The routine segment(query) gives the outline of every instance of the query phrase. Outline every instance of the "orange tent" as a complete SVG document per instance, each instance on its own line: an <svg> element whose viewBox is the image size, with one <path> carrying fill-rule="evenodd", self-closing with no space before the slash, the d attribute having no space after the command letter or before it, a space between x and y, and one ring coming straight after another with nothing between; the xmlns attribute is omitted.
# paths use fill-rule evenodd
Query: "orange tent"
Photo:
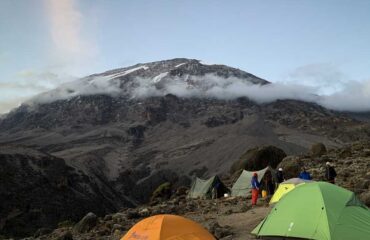
<svg viewBox="0 0 370 240"><path fill-rule="evenodd" d="M206 230L198 224L188 219L179 216L173 215L157 215L144 219L133 226L120 240L215 240L215 238Z"/></svg>

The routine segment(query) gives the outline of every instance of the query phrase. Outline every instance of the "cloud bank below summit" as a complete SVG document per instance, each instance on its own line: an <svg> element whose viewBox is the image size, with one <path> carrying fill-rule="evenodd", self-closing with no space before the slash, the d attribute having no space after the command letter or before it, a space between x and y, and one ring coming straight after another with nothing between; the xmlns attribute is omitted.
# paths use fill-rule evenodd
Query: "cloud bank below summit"
<svg viewBox="0 0 370 240"><path fill-rule="evenodd" d="M179 97L212 98L229 100L241 97L246 97L258 103L266 103L278 100L284 100L289 99L316 103L330 109L340 111L350 111L357 112L370 111L370 81L356 82L347 83L341 90L331 94L325 95L316 94L320 91L318 87L307 86L288 83L273 83L265 85L260 85L252 84L245 80L233 77L224 78L211 74L203 76L185 76L181 77L173 76L169 77L163 74L164 77L158 81L158 78L135 78L131 84L122 89L118 78L110 78L106 76L100 76L92 78L85 78L64 84L54 90L38 95L27 102L33 104L50 102L58 100L67 99L81 95L89 95L100 94L109 95L115 97L123 95L133 99L139 99L157 96L163 96L167 94L173 94Z"/></svg>

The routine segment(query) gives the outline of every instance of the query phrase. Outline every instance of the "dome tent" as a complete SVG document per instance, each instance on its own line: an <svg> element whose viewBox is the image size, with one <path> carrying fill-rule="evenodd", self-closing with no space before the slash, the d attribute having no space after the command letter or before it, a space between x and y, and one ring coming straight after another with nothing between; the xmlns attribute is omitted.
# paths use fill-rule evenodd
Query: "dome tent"
<svg viewBox="0 0 370 240"><path fill-rule="evenodd" d="M140 239L151 240L197 240L201 239L204 240L215 240L215 238L206 230L200 225L186 218L174 215L156 215L142 220L133 226L120 240L136 240Z"/></svg>
<svg viewBox="0 0 370 240"><path fill-rule="evenodd" d="M218 198L223 196L224 194L229 192L229 190L223 183L217 175L206 179L195 178L192 184L188 194L188 198L208 198L208 199L212 198L212 193L213 189L217 189L217 196Z"/></svg>
<svg viewBox="0 0 370 240"><path fill-rule="evenodd" d="M231 195L236 197L237 196L246 197L251 194L251 188L252 190L251 181L254 173L257 173L259 182L261 182L267 172L270 172L272 177L276 175L274 170L269 166L259 171L251 171L243 170L241 174L232 187L231 194Z"/></svg>
<svg viewBox="0 0 370 240"><path fill-rule="evenodd" d="M279 184L278 188L277 189L271 199L269 203L270 204L276 203L277 202L286 194L292 190L296 187L302 184L313 182L315 181L310 180L305 180L298 178L291 178Z"/></svg>
<svg viewBox="0 0 370 240"><path fill-rule="evenodd" d="M277 203L266 218L251 232L262 239L297 239L332 240L346 240L350 239L363 240L368 240L370 235L370 210L356 198L353 192L329 183L323 182L316 182L308 184L304 184L294 189Z"/></svg>

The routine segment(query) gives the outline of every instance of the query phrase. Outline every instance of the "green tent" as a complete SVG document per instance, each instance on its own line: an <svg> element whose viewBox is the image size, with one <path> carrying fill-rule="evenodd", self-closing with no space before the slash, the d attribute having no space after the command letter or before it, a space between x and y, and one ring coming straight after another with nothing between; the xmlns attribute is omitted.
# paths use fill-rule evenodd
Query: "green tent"
<svg viewBox="0 0 370 240"><path fill-rule="evenodd" d="M263 239L305 239L328 240L370 240L370 210L356 198L353 192L329 183L323 182L316 182L314 183L304 184L297 187L284 196L280 200L271 211L269 214L251 233Z"/></svg>
<svg viewBox="0 0 370 240"><path fill-rule="evenodd" d="M225 193L229 192L229 190L222 182L219 178L218 176L213 176L208 179L204 180L205 179L195 178L194 180L189 191L188 196L190 198L208 198L208 199L212 198L213 193L218 195L215 196L218 197L222 197ZM216 188L218 190L215 192Z"/></svg>
<svg viewBox="0 0 370 240"><path fill-rule="evenodd" d="M231 191L231 195L234 196L241 196L246 197L250 195L251 189L251 181L254 173L256 172L258 175L258 180L261 182L267 171L270 171L273 177L275 175L272 168L268 166L268 167L258 171L249 171L243 170L240 176L234 184Z"/></svg>

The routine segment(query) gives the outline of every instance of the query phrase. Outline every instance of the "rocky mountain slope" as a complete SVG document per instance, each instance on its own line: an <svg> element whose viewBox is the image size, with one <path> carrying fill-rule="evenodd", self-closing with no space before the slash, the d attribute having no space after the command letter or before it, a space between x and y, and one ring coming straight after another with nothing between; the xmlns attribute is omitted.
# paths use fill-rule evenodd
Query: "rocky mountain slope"
<svg viewBox="0 0 370 240"><path fill-rule="evenodd" d="M23 147L7 146L0 146L0 161L1 165L0 172L0 200L1 204L0 213L0 228L1 232L12 236L22 236L36 230L41 227L50 227L54 226L62 219L78 220L80 216L93 209L99 214L116 210L118 202L124 202L129 205L133 206L133 204L122 196L114 195L107 190L102 194L97 182L80 171L65 164L64 160L42 152Z"/></svg>
<svg viewBox="0 0 370 240"><path fill-rule="evenodd" d="M94 211L97 199L112 208L100 208L105 212L114 211L120 208L147 202L154 189L164 182L173 182L177 186L189 184L192 176L205 177L215 174L227 174L232 164L249 148L265 145L273 145L282 149L288 154L305 153L314 142L323 142L329 147L337 147L356 140L369 139L370 131L367 122L352 117L346 114L328 110L316 104L293 100L280 100L269 103L257 103L245 97L219 96L221 89L226 89L236 83L254 86L268 85L269 82L241 70L221 65L206 65L197 60L183 59L174 59L165 61L142 64L92 75L64 85L52 91L40 95L11 112L0 121L0 144L25 147L43 152L52 159L60 159L68 169L74 169L78 174L78 179L89 179L86 184L93 187L76 191L78 195L87 191L94 196L88 198L89 204L85 204L87 211ZM36 182L39 177L32 168L25 168L25 174L33 177ZM15 161L9 161L12 173L19 167ZM13 189L21 189L23 178L19 178L18 183ZM60 216L61 221L69 218L66 216ZM74 180L75 184L80 185L80 180ZM5 193L10 186L5 184Z"/></svg>
<svg viewBox="0 0 370 240"><path fill-rule="evenodd" d="M250 233L254 227L273 209L268 204L269 198L263 199L259 198L258 208L251 208L250 199L232 197L215 200L187 199L184 191L178 190L167 200L163 200L151 205L144 205L137 208L133 208L123 209L117 213L109 214L99 218L91 212L78 222L66 225L62 225L58 228L54 230L50 229L40 229L32 239L73 239L78 240L97 239L118 240L136 223L142 219L149 216L159 214L172 214L181 215L200 223L219 239L232 239L236 240L247 239L256 239ZM370 207L370 146L368 142L357 142L342 148L324 150L317 153L313 147L313 152L302 155L291 155L282 160L281 165L287 170L286 174L292 174L295 176L297 173L288 170L305 165L315 181L322 181L324 178L324 169L326 161L330 161L337 171L338 175L336 180L338 185L354 191L365 204ZM228 183L228 178L223 180ZM228 185L231 189L232 184Z"/></svg>

